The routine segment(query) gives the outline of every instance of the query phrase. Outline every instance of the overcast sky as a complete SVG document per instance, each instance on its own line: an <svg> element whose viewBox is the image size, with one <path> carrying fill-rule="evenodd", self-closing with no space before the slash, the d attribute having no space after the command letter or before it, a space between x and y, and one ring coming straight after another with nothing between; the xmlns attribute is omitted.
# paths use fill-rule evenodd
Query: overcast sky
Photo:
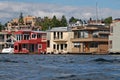
<svg viewBox="0 0 120 80"><path fill-rule="evenodd" d="M54 15L55 15L59 18L63 15L65 15L67 18L68 19L72 16L73 16L80 19L89 19L91 17L95 19L96 15L96 1L97 3L98 15L99 19L102 19L111 16L113 16L113 18L117 18L120 17L120 0L0 0L0 22L4 23L8 21L9 21L14 18L18 18L20 14L20 12L22 12L24 16L29 15L35 16L38 17L42 17L46 16L51 17Z"/></svg>

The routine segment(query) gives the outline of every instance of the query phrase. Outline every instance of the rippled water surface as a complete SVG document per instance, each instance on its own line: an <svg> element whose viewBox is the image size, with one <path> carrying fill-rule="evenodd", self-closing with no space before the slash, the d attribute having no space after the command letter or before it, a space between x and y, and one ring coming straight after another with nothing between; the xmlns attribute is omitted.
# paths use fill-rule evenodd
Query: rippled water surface
<svg viewBox="0 0 120 80"><path fill-rule="evenodd" d="M21 55L1 54L0 57L0 80L120 80L120 55Z"/></svg>

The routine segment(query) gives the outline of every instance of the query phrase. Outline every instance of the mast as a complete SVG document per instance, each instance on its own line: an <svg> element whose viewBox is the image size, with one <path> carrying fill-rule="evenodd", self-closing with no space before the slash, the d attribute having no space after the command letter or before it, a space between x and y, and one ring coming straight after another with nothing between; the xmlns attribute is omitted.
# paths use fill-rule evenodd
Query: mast
<svg viewBox="0 0 120 80"><path fill-rule="evenodd" d="M98 4L96 0L96 23L98 23Z"/></svg>

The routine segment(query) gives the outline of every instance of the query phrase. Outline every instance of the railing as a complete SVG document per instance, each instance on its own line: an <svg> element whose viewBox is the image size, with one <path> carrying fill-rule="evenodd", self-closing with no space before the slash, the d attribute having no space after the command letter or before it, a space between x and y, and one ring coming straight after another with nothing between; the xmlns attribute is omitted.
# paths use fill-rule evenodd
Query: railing
<svg viewBox="0 0 120 80"><path fill-rule="evenodd" d="M55 36L54 41L67 41L67 39L65 39L56 37Z"/></svg>
<svg viewBox="0 0 120 80"><path fill-rule="evenodd" d="M72 38L71 41L76 42L84 42L93 41L106 42L108 41L108 38Z"/></svg>

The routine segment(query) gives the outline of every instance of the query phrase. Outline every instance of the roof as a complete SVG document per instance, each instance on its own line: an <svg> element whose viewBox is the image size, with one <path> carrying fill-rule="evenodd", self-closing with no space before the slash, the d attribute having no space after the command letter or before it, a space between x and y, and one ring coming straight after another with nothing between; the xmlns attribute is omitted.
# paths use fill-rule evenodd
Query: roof
<svg viewBox="0 0 120 80"><path fill-rule="evenodd" d="M66 27L55 27L50 30L48 31L52 31L50 32L55 31L57 32L58 31L64 31L62 32L67 31L68 31L68 28Z"/></svg>
<svg viewBox="0 0 120 80"><path fill-rule="evenodd" d="M33 31L31 32L40 33L47 33L44 31Z"/></svg>

